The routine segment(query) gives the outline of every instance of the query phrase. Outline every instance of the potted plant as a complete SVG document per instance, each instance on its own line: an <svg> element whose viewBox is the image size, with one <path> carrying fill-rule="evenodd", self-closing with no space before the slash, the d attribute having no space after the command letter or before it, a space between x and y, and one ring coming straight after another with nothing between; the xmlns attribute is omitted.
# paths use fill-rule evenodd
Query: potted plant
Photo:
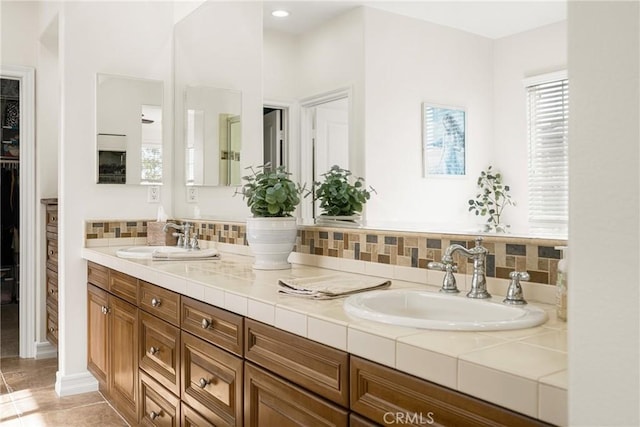
<svg viewBox="0 0 640 427"><path fill-rule="evenodd" d="M245 182L240 191L254 217L247 218L246 234L248 243L255 257L254 268L265 270L288 269L290 265L287 259L292 250L296 240L297 232L297 222L292 213L300 202L300 196L302 189L290 179L290 175L282 165L273 171L268 164L257 167L249 167L251 174L242 178Z"/></svg>
<svg viewBox="0 0 640 427"><path fill-rule="evenodd" d="M501 173L493 171L492 166L488 166L488 168L481 172L477 180L477 185L479 191L475 199L468 200L469 206L469 212L474 212L478 216L488 216L485 226L485 231L506 232L510 226L502 223L501 220L502 212L507 205L516 205L509 194L510 188L508 185L504 185Z"/></svg>
<svg viewBox="0 0 640 427"><path fill-rule="evenodd" d="M320 220L357 222L360 218L361 213L365 203L370 199L371 193L376 191L371 186L367 190L364 185L364 178L360 177L354 178L351 171L344 169L337 165L333 165L331 169L322 175L325 178L319 182L314 182L314 201L319 200L322 212L319 219Z"/></svg>

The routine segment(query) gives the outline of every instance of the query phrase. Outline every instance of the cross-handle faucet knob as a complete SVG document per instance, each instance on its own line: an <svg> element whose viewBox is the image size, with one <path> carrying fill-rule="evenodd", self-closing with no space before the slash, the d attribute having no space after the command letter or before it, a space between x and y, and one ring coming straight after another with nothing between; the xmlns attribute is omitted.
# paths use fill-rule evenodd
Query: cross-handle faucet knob
<svg viewBox="0 0 640 427"><path fill-rule="evenodd" d="M511 281L507 291L507 295L503 301L503 303L507 304L518 305L523 305L527 303L523 296L522 286L521 288L520 280L524 280L526 281L530 279L528 272L522 272L514 271L509 274Z"/></svg>
<svg viewBox="0 0 640 427"><path fill-rule="evenodd" d="M457 287L455 276L454 277L453 272L457 272L457 265L451 261L442 260L446 262L429 262L427 266L428 269L440 270L445 272L445 275L443 279L443 283L440 292L447 293L458 293L460 292Z"/></svg>

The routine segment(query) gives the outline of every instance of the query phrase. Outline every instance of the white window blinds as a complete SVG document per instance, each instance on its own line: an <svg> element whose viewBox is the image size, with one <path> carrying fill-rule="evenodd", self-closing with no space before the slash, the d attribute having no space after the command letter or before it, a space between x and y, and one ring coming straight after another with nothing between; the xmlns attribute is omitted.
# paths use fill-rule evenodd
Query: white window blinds
<svg viewBox="0 0 640 427"><path fill-rule="evenodd" d="M529 181L529 221L532 227L555 228L565 228L568 222L568 140L569 86L566 72L562 72L525 80L528 104L528 128L529 150L528 175Z"/></svg>

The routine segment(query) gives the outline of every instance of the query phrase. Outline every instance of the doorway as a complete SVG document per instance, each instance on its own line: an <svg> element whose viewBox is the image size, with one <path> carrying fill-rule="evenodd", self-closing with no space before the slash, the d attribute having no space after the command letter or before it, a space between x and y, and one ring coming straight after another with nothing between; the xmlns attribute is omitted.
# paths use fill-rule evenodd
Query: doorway
<svg viewBox="0 0 640 427"><path fill-rule="evenodd" d="M308 98L301 102L301 172L304 181L314 183L322 180L322 175L328 171L333 165L337 165L344 169L350 169L350 133L351 90L347 88ZM302 211L303 221L313 223L320 213L319 201L313 202L313 198L307 198L308 202L303 200Z"/></svg>
<svg viewBox="0 0 640 427"><path fill-rule="evenodd" d="M37 286L36 261L39 254L35 241L36 226L35 215L35 72L33 68L17 66L3 66L0 72L0 124L2 128L0 155L1 185L1 201L2 209L0 220L2 228L1 242L2 250L1 302L0 307L2 324L2 357L7 353L24 358L35 356L36 330L36 302ZM5 326L11 329L5 336Z"/></svg>
<svg viewBox="0 0 640 427"><path fill-rule="evenodd" d="M271 105L265 105L263 108L263 164L270 164L273 171L278 167L283 166L288 169L288 135L286 131L288 120L288 109L284 107Z"/></svg>

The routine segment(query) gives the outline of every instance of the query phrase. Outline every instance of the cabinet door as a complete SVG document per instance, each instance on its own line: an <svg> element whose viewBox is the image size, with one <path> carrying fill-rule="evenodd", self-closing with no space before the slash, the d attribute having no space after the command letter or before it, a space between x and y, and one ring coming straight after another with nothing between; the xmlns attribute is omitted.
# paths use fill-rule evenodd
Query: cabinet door
<svg viewBox="0 0 640 427"><path fill-rule="evenodd" d="M110 353L109 392L117 409L129 420L137 420L138 351L138 311L137 307L118 298L110 296L110 334L109 341Z"/></svg>
<svg viewBox="0 0 640 427"><path fill-rule="evenodd" d="M88 352L87 368L96 378L99 382L100 390L107 392L108 379L107 375L108 369L108 351L109 347L108 342L108 294L101 289L92 285L88 285Z"/></svg>
<svg viewBox="0 0 640 427"><path fill-rule="evenodd" d="M242 426L243 405L242 401L243 371L243 360L215 346L182 331L182 391L181 396L183 401L196 410L212 423L218 426Z"/></svg>
<svg viewBox="0 0 640 427"><path fill-rule="evenodd" d="M244 387L245 399L245 426L271 426L286 427L309 426L348 426L348 412L342 408L304 390L246 361L245 366L245 383Z"/></svg>

